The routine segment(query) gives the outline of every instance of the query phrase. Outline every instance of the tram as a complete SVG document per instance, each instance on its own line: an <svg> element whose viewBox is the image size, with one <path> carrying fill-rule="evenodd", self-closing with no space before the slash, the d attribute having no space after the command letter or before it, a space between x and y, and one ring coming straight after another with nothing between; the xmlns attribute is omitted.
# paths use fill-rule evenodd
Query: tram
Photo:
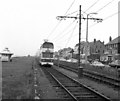
<svg viewBox="0 0 120 101"><path fill-rule="evenodd" d="M41 46L39 52L38 51L39 57L38 56L39 60L39 63L42 65L51 65L52 66L53 65L54 55L54 44L51 42L44 42Z"/></svg>

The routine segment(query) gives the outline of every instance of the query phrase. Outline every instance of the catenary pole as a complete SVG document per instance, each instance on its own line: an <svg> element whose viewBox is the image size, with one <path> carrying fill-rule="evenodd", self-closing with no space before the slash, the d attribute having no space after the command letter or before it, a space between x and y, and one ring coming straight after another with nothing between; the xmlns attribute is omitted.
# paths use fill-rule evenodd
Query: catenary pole
<svg viewBox="0 0 120 101"><path fill-rule="evenodd" d="M79 11L79 17L69 16L57 16L58 21L59 20L69 18L79 19L79 39L78 52L78 76L80 79L83 75L83 67L79 65L81 65L80 62L81 57L80 53L81 43L81 19L87 20L86 19L88 20L86 21L91 20L97 20L99 22L103 21L101 20L103 19L95 18L90 18L86 17L88 18L81 17L81 6L80 4Z"/></svg>
<svg viewBox="0 0 120 101"><path fill-rule="evenodd" d="M80 66L80 50L81 46L80 48L81 44L80 46L81 36L81 6L80 4L79 15L79 46L78 50L79 54L78 52L79 56L78 66Z"/></svg>
<svg viewBox="0 0 120 101"><path fill-rule="evenodd" d="M80 4L79 11L79 41L78 54L79 59L78 62L78 77L81 78L83 74L83 67L80 66L80 61L81 57L80 53L81 45L81 6Z"/></svg>

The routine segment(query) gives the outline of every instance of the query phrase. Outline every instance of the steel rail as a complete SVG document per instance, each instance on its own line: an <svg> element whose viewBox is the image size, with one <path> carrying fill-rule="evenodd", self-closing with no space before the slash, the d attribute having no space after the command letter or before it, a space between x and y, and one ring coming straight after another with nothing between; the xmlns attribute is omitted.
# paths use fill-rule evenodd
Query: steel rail
<svg viewBox="0 0 120 101"><path fill-rule="evenodd" d="M87 86L82 84L76 80L68 76L63 73L61 73L61 72L56 70L56 72L59 72L57 74L59 73L63 75L65 75L63 76L69 79L69 80L74 82L76 84L80 86L78 87L82 87L83 90L83 87L86 91L86 89L90 92L92 92L89 94L93 94L90 96L94 95L94 98L96 96L105 100L106 101L112 101L110 99L105 96L94 90L89 87L87 87ZM52 73L50 71L48 72L52 75L55 75L51 77L55 78L56 81L60 83L58 84L61 84L64 89L75 99L73 100L77 100L79 98L75 97L74 98L74 94L70 94L72 93L61 83L60 82L56 77L55 74L52 74L55 73L55 71ZM79 95L78 97L80 98ZM53 68L52 67L52 69L53 69ZM58 76L59 75L57 75L57 76Z"/></svg>
<svg viewBox="0 0 120 101"><path fill-rule="evenodd" d="M93 72L87 71L89 70L84 70L83 75L90 78L97 80L104 83L105 85L105 83L115 87L115 88L119 88L120 86L119 82L120 84L120 80L119 80L105 76L101 74ZM59 66L65 69L72 71L76 73L78 72L77 68L72 68L68 66L66 66L62 64L63 65L60 64ZM56 64L56 66L57 66L57 65ZM113 82L110 82L111 81Z"/></svg>
<svg viewBox="0 0 120 101"><path fill-rule="evenodd" d="M78 101L76 97L71 93L70 92L62 83L58 80L57 79L53 74L48 71L47 71L52 77L64 90L76 101Z"/></svg>

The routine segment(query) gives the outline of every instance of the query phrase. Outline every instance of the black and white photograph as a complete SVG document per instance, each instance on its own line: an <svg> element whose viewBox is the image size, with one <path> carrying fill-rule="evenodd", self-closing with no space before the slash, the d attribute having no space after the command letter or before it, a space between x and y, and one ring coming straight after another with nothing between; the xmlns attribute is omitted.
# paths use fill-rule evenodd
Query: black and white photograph
<svg viewBox="0 0 120 101"><path fill-rule="evenodd" d="M19 100L34 100L41 100L50 101L57 100L78 101L120 101L120 0L0 0L0 66L0 101Z"/></svg>

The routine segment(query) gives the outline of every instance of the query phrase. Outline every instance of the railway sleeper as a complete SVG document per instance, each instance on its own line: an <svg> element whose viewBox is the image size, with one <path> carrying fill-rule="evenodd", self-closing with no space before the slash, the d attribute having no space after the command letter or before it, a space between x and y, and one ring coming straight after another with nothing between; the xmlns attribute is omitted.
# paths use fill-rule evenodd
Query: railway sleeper
<svg viewBox="0 0 120 101"><path fill-rule="evenodd" d="M102 99L94 97L92 98L82 97L78 97L78 100L80 101L84 101L85 100L86 101L90 99L92 101L105 101Z"/></svg>
<svg viewBox="0 0 120 101"><path fill-rule="evenodd" d="M90 93L84 90L78 90L68 89L69 91L73 93L76 92L82 94L90 94Z"/></svg>
<svg viewBox="0 0 120 101"><path fill-rule="evenodd" d="M65 87L70 88L76 88L76 89L81 87L77 85L71 85L67 84L69 85L65 85Z"/></svg>
<svg viewBox="0 0 120 101"><path fill-rule="evenodd" d="M79 86L80 87L69 87L71 86L67 87L67 89L69 89L70 91L70 89L74 91L79 91L86 92L86 89L83 89L83 88ZM66 86L65 85L65 87L66 87Z"/></svg>
<svg viewBox="0 0 120 101"><path fill-rule="evenodd" d="M93 95L86 95L74 94L74 96L78 98L78 97L81 98L99 98Z"/></svg>
<svg viewBox="0 0 120 101"><path fill-rule="evenodd" d="M71 93L83 95L91 95L91 93L86 92L82 92L78 91L80 92L76 91L78 92L74 91L70 91Z"/></svg>

